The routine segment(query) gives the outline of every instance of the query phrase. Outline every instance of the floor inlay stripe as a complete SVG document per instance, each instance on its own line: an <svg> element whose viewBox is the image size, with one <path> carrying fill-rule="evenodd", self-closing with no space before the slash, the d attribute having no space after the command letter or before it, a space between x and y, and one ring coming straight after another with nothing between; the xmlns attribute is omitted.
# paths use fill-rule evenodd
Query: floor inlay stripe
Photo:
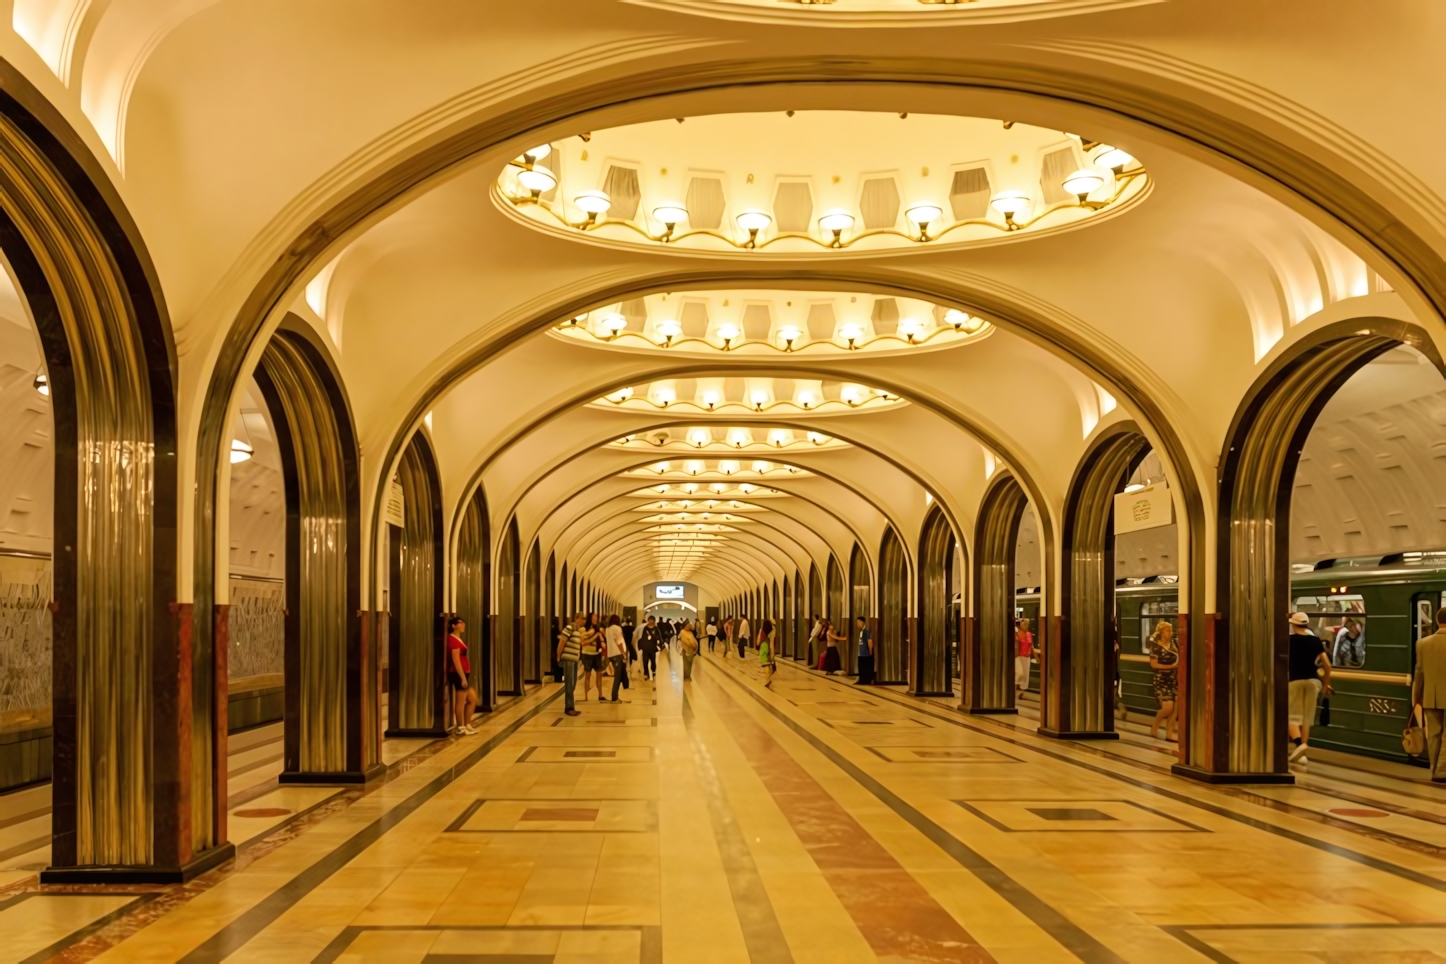
<svg viewBox="0 0 1446 964"><path fill-rule="evenodd" d="M792 964L793 958L766 889L731 806L725 796L709 748L697 729L695 717L686 692L682 696L682 715L693 750L695 770L706 800L710 819L750 961L756 964Z"/></svg>
<svg viewBox="0 0 1446 964"><path fill-rule="evenodd" d="M875 838L795 761L779 743L721 688L704 676L700 677L709 690L721 695L715 706L754 770L871 948L883 959L927 962L990 961L994 959Z"/></svg>

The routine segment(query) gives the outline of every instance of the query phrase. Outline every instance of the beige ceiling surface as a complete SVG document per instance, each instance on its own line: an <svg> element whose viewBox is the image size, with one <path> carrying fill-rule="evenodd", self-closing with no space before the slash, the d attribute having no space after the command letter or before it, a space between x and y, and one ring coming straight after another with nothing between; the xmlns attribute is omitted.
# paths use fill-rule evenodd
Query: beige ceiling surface
<svg viewBox="0 0 1446 964"><path fill-rule="evenodd" d="M177 339L185 491L198 459L195 433L225 339L268 269L320 218L367 190L382 200L343 228L270 307L269 324L293 310L322 332L342 371L363 447L364 520L402 442L425 423L437 450L449 529L475 486L484 488L495 533L515 515L521 538L621 599L658 577L667 531L652 532L631 470L660 460L615 440L707 425L817 432L840 441L775 458L805 471L775 484L781 495L686 564L711 600L863 548L871 559L891 525L912 557L927 510L938 503L967 545L986 482L1005 467L1019 474L1042 521L1037 538L1058 533L1062 501L1081 454L1104 424L1132 417L1156 443L1168 429L1180 458L1160 464L1172 486L1187 475L1209 496L1221 446L1242 397L1272 359L1320 325L1363 316L1416 321L1443 347L1445 328L1404 277L1363 238L1275 182L1144 116L1088 106L1118 89L1147 89L1299 149L1382 205L1439 256L1446 251L1446 164L1430 118L1443 83L1442 28L1426 0L1378 8L1310 3L991 0L939 10L901 0L847 0L814 6L730 0L536 0L528 4L401 4L391 0L111 0L16 0L0 50L67 117L114 179L154 259ZM987 243L741 249L609 241L611 229L539 228L496 192L509 160L537 143L555 143L566 216L574 190L612 184L610 167L637 171L642 222L654 201L686 202L688 176L716 176L724 191L723 219L754 207L807 228L834 207L864 218L864 183L892 177L901 210L922 200L952 209L953 171L987 169L989 189L1039 185L1041 158L1063 146L1082 164L1095 140L1127 148L1148 173L1135 199L1090 215L1081 208L1049 231L995 231ZM1385 543L1440 543L1439 375L1415 364L1408 398L1386 394L1368 373L1322 419L1303 464L1297 555ZM776 331L794 304L847 297L958 310L987 322L980 335L908 347L890 314L867 317L866 336L889 335L888 350L850 350L836 329L813 350L778 351ZM715 383L740 396L727 410L596 403L619 389L683 385L694 398ZM771 403L810 384L882 389L901 402L804 411ZM765 344L723 352L716 328L733 303L771 304ZM657 322L685 292L708 306L702 344L659 345ZM640 298L647 314L618 339L555 332L572 317L623 310ZM907 73L1032 78L1034 91L907 82ZM448 137L470 142L417 176L396 174ZM189 595L192 501L181 500L181 599ZM1059 91L1049 82L1068 73L1099 88ZM754 390L767 385L770 405L748 412Z"/></svg>

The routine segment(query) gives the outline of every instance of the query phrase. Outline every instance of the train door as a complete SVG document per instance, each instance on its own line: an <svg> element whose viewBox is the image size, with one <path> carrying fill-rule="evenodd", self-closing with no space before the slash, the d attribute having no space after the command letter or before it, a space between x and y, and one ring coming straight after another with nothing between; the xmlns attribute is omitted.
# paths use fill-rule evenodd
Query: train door
<svg viewBox="0 0 1446 964"><path fill-rule="evenodd" d="M1446 591L1437 592L1432 591L1415 594L1412 599L1413 629L1410 640L1410 672L1414 676L1416 643L1421 637L1432 635L1437 631L1436 612L1441 608L1446 608Z"/></svg>

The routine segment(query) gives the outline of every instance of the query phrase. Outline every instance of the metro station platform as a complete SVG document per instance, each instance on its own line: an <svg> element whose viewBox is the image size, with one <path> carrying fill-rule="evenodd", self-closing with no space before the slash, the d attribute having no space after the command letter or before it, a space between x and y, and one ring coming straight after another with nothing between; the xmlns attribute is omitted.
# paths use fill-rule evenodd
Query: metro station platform
<svg viewBox="0 0 1446 964"><path fill-rule="evenodd" d="M563 716L559 686L548 683L482 721L478 735L435 742L364 791L350 791L241 842L235 862L178 886L32 888L20 882L0 891L0 921L10 959L84 961L536 961L574 962L743 961L1231 961L1433 959L1446 935L1446 795L1403 767L1341 765L1359 758L1317 763L1294 787L1215 788L1171 776L1169 746L1131 733L1116 743L1076 743L1040 738L1026 718L964 716L941 704L783 664L769 690L756 660L704 654L684 684L679 656L663 657L657 687L636 679L623 704L580 702L581 716Z"/></svg>

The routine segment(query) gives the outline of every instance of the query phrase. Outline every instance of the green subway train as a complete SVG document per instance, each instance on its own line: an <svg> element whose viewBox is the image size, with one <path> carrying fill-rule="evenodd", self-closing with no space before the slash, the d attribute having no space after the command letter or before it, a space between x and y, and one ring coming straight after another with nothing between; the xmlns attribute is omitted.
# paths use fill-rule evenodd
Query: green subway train
<svg viewBox="0 0 1446 964"><path fill-rule="evenodd" d="M1413 670L1416 640L1435 631L1435 612L1446 603L1446 552L1412 552L1392 555L1324 560L1310 567L1298 566L1292 576L1292 610L1308 614L1313 632L1325 641L1333 662L1333 696L1322 702L1318 722L1311 732L1311 745L1401 762L1425 764L1403 754L1400 737L1410 711L1410 678ZM1120 672L1124 707L1150 718L1157 709L1148 659L1148 637L1157 620L1177 615L1178 591L1173 577L1122 580L1116 588L1116 607L1121 653ZM1037 612L1037 597L1019 596L1017 608L1020 615Z"/></svg>

